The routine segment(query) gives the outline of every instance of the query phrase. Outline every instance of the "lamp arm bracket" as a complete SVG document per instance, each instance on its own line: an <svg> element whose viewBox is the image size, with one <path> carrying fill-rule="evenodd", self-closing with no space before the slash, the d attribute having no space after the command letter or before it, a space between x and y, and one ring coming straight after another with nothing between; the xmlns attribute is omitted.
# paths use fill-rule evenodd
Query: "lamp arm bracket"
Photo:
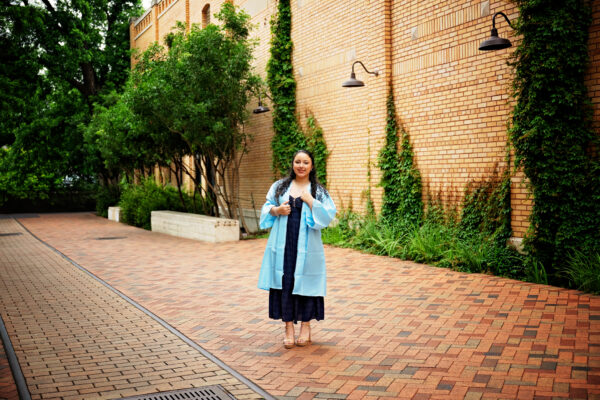
<svg viewBox="0 0 600 400"><path fill-rule="evenodd" d="M352 65L352 72L354 75L354 67L356 63L360 64L367 73L370 74L377 76L379 75L379 72L377 71L372 72L368 71L362 62L357 60Z"/></svg>
<svg viewBox="0 0 600 400"><path fill-rule="evenodd" d="M502 12L496 12L493 17L492 22L493 26L491 27L495 28L495 20L496 16L501 15L502 15L507 22L510 27L514 30L516 29L512 24L507 15Z"/></svg>
<svg viewBox="0 0 600 400"><path fill-rule="evenodd" d="M267 91L261 92L260 91L256 92L251 90L250 93L258 97L259 101L263 97L267 98L272 101L272 98Z"/></svg>

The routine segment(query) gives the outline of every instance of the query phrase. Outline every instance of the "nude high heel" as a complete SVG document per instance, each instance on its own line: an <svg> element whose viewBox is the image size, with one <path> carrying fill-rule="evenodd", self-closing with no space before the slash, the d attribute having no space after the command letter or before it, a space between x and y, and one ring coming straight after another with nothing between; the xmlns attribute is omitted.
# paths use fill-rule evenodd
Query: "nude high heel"
<svg viewBox="0 0 600 400"><path fill-rule="evenodd" d="M304 339L298 338L297 342L296 340L296 345L302 347L306 346L312 343L311 336L310 323L306 323L302 322L301 325L305 330L307 326L309 331L308 338L309 339Z"/></svg>
<svg viewBox="0 0 600 400"><path fill-rule="evenodd" d="M294 334L292 334L292 339L289 339L286 337L285 336L283 342L284 348L289 349L294 347L295 345ZM287 332L288 330L287 323L285 329L286 336L287 336ZM293 333L293 324L291 328L292 330Z"/></svg>

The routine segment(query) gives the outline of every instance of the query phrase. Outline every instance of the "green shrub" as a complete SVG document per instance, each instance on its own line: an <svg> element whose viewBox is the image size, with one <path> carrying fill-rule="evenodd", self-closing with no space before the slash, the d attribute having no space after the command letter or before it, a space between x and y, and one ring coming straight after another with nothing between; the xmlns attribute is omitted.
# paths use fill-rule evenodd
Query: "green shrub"
<svg viewBox="0 0 600 400"><path fill-rule="evenodd" d="M462 272L481 273L486 271L487 267L486 261L485 246L483 242L475 240L456 240L451 243L443 258L440 262L440 266L447 267Z"/></svg>
<svg viewBox="0 0 600 400"><path fill-rule="evenodd" d="M126 186L122 193L119 203L121 211L122 220L128 224L147 229L151 229L151 212L155 210L187 211L192 209L192 200L189 195L183 193L184 204L182 204L178 191L174 187L168 186L160 186L155 183L154 178L150 177L138 185L132 185Z"/></svg>
<svg viewBox="0 0 600 400"><path fill-rule="evenodd" d="M548 277L544 265L538 260L532 257L528 257L526 266L525 271L525 280L529 282L541 284L548 284Z"/></svg>
<svg viewBox="0 0 600 400"><path fill-rule="evenodd" d="M524 279L526 275L525 264L525 256L521 254L515 249L509 246L498 246L497 242L490 240L486 242L487 248L486 254L488 267L491 273L497 276L507 277L513 279Z"/></svg>
<svg viewBox="0 0 600 400"><path fill-rule="evenodd" d="M453 230L442 224L425 223L419 228L414 230L408 240L406 253L408 258L417 262L434 263L441 261L445 256L450 248L451 244L454 239Z"/></svg>
<svg viewBox="0 0 600 400"><path fill-rule="evenodd" d="M486 237L483 235L477 235L466 238L460 237L459 232L455 232L458 239L452 242L443 259L438 265L450 268L458 271L476 273L489 273L498 276L502 276L517 279L523 279L525 275L524 266L524 257L515 250L505 245L500 247L493 237Z"/></svg>
<svg viewBox="0 0 600 400"><path fill-rule="evenodd" d="M322 240L324 244L328 244L340 247L345 247L346 239L344 234L344 230L339 225L330 226L322 230Z"/></svg>
<svg viewBox="0 0 600 400"><path fill-rule="evenodd" d="M600 294L600 253L594 252L588 254L580 251L574 251L569 257L565 266L561 269L560 274L567 279L572 287L582 291Z"/></svg>
<svg viewBox="0 0 600 400"><path fill-rule="evenodd" d="M405 257L405 245L408 238L408 233L407 231L389 224L377 224L372 236L372 249L375 254L388 256L397 258L401 258Z"/></svg>
<svg viewBox="0 0 600 400"><path fill-rule="evenodd" d="M362 217L350 211L343 210L338 213L337 224L333 225L333 224L326 228L322 232L322 237L323 243L334 245L340 247L352 247L351 241L362 224Z"/></svg>
<svg viewBox="0 0 600 400"><path fill-rule="evenodd" d="M355 222L356 232L351 239L352 247L366 251L373 254L379 254L378 250L374 246L374 238L376 235L379 227L376 218L365 218L356 220L358 223Z"/></svg>
<svg viewBox="0 0 600 400"><path fill-rule="evenodd" d="M121 195L121 187L118 185L111 185L105 186L100 184L97 189L95 197L96 203L96 211L98 215L107 218L108 216L108 208L114 206L118 205Z"/></svg>
<svg viewBox="0 0 600 400"><path fill-rule="evenodd" d="M250 233L246 235L241 238L243 240L263 239L268 239L270 232L267 230L258 230L260 231Z"/></svg>

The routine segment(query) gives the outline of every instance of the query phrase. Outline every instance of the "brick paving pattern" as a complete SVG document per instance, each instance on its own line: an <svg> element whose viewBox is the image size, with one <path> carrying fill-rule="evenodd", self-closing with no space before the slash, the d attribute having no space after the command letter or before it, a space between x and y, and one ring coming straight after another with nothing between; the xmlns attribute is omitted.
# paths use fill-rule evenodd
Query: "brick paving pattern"
<svg viewBox="0 0 600 400"><path fill-rule="evenodd" d="M326 299L326 320L313 325L313 345L306 348L282 349L282 323L267 318L268 293L256 289L257 276L266 240L253 240L224 244L202 243L144 231L87 214L71 214L19 220L35 234L98 276L143 305L272 394L282 398L377 399L549 399L553 398L600 399L600 297L548 286L530 284L481 274L465 274L344 249L326 248L328 267L328 295Z"/></svg>
<svg viewBox="0 0 600 400"><path fill-rule="evenodd" d="M18 394L17 390L12 374L8 361L1 338L0 339L0 400L18 400Z"/></svg>
<svg viewBox="0 0 600 400"><path fill-rule="evenodd" d="M34 238L12 219L0 219L0 233L12 233L17 235L0 237L0 310L33 399L57 398L72 399L111 399L160 391L220 384L239 398L261 398L246 386L139 310Z"/></svg>

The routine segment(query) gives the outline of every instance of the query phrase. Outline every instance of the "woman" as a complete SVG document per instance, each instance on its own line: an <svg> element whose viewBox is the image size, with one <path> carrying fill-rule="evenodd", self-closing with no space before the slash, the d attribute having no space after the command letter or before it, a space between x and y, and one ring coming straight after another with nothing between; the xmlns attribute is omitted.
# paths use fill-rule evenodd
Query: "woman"
<svg viewBox="0 0 600 400"><path fill-rule="evenodd" d="M336 214L336 208L326 189L318 183L312 154L305 150L300 150L294 154L289 176L274 183L267 194L267 200L261 211L260 226L263 230L272 227L266 248L260 272L258 288L269 290L269 317L285 321L285 332L284 347L305 346L311 343L310 319L324 320L324 298L326 290L326 277L324 253L320 230L327 227ZM298 321L302 321L298 341L294 341L295 336L294 325Z"/></svg>

